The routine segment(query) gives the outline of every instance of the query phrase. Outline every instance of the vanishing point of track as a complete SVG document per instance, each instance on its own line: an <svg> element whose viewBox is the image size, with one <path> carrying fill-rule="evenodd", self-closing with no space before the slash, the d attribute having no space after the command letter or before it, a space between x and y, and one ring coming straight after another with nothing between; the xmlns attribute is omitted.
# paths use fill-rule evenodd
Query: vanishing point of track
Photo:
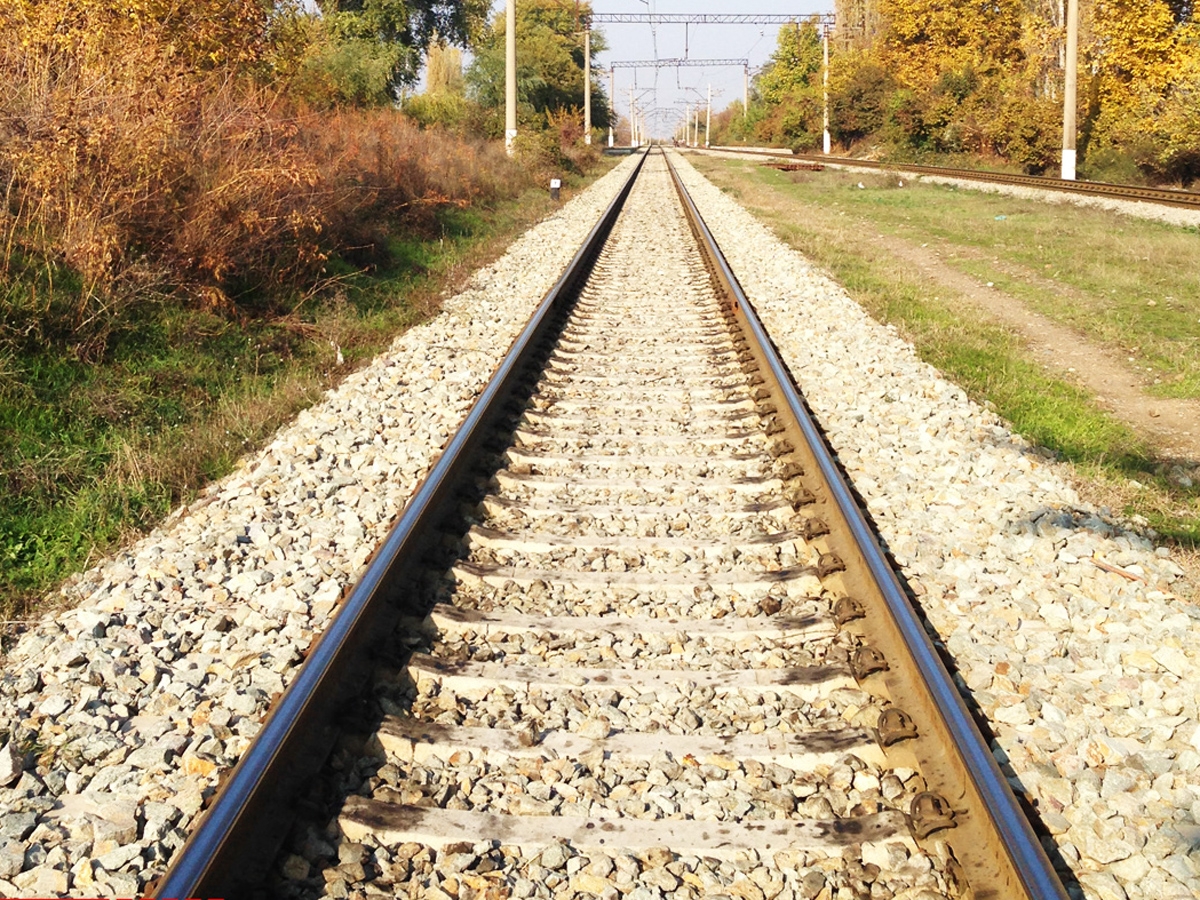
<svg viewBox="0 0 1200 900"><path fill-rule="evenodd" d="M238 896L274 877L272 893L319 896L327 885L410 896L1066 897L1065 891L975 726L782 364L665 154L643 158L556 287L549 293L355 587L156 890L159 896ZM304 801L333 793L338 839L352 851L335 853L322 877L303 862L290 885L273 862Z"/></svg>

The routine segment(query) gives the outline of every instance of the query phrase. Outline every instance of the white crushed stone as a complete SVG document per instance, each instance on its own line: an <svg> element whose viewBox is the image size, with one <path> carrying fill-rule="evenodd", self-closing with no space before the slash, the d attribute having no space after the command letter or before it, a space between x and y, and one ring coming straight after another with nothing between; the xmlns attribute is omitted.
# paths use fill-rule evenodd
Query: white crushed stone
<svg viewBox="0 0 1200 900"><path fill-rule="evenodd" d="M986 713L997 736L992 752L1010 768L1010 780L1036 803L1043 822L1089 898L1157 900L1200 896L1200 717L1195 686L1200 680L1200 609L1184 599L1183 570L1141 533L1080 503L1065 467L1046 460L1036 449L918 358L913 348L870 317L838 286L684 162L680 172L857 488L884 539L958 666L972 700ZM1130 578L1104 571L1095 562L1123 568Z"/></svg>
<svg viewBox="0 0 1200 900"><path fill-rule="evenodd" d="M501 259L477 273L467 289L446 303L440 315L400 336L390 348L278 433L272 442L130 549L88 571L68 592L78 607L30 624L5 659L0 689L0 895L140 896L147 881L161 874L221 773L232 766L258 729L259 718L296 671L301 652L320 629L466 412L503 354L636 163L630 158L515 242Z"/></svg>

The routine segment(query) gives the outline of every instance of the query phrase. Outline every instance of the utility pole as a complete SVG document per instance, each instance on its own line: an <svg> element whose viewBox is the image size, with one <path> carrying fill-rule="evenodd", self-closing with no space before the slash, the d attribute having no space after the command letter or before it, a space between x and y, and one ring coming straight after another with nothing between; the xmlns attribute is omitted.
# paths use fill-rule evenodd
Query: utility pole
<svg viewBox="0 0 1200 900"><path fill-rule="evenodd" d="M749 69L748 65L744 67L743 92L743 117L745 120L748 116L748 75Z"/></svg>
<svg viewBox="0 0 1200 900"><path fill-rule="evenodd" d="M611 149L614 145L614 123L616 118L615 99L615 89L614 68L610 65L610 90L608 95L610 102L608 145Z"/></svg>
<svg viewBox="0 0 1200 900"><path fill-rule="evenodd" d="M516 72L516 23L515 0L506 0L506 70L505 93L505 142L507 154L512 155L514 151L514 142L517 135L517 95Z"/></svg>
<svg viewBox="0 0 1200 900"><path fill-rule="evenodd" d="M584 31L584 145L590 145L592 141L591 90L590 77L591 73L590 58L590 24Z"/></svg>
<svg viewBox="0 0 1200 900"><path fill-rule="evenodd" d="M637 147L636 136L636 112L634 104L634 89L631 82L629 89L629 116L630 138L630 147Z"/></svg>
<svg viewBox="0 0 1200 900"><path fill-rule="evenodd" d="M1067 0L1067 31L1065 71L1062 156L1061 161L1061 177L1065 180L1076 180L1076 107L1078 52L1078 0Z"/></svg>
<svg viewBox="0 0 1200 900"><path fill-rule="evenodd" d="M705 127L705 146L707 149L710 145L711 106L712 91L711 84L708 85Z"/></svg>
<svg viewBox="0 0 1200 900"><path fill-rule="evenodd" d="M829 32L827 26L822 29L823 37L823 151L825 155L829 155L831 151L831 139L829 127L830 122L829 105Z"/></svg>

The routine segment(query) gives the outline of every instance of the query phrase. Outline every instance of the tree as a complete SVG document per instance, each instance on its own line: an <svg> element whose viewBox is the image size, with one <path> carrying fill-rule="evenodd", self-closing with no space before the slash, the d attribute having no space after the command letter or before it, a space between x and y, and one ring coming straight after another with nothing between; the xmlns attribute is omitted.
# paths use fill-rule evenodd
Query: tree
<svg viewBox="0 0 1200 900"><path fill-rule="evenodd" d="M916 89L924 88L935 82L944 71L970 68L987 73L999 68L1009 68L1021 60L1020 31L1023 12L1020 0L991 0L987 2L962 2L948 3L943 0L879 0L880 11L887 22L883 45L879 50L880 61L887 65L900 83Z"/></svg>
<svg viewBox="0 0 1200 900"><path fill-rule="evenodd" d="M822 40L814 21L810 20L802 24L795 23L781 27L777 40L777 48L756 81L756 87L763 100L769 104L778 104L819 80L823 62Z"/></svg>
<svg viewBox="0 0 1200 900"><path fill-rule="evenodd" d="M522 0L517 6L516 27L518 118L525 126L545 127L549 114L564 110L582 109L584 101L582 20L592 12L588 4L576 6L554 0ZM466 75L468 95L485 108L502 112L504 104L506 24L502 13L475 46L475 57ZM606 129L608 123L608 99L593 76L591 90L593 126ZM602 33L592 32L591 51L595 56L607 49ZM495 115L492 131L499 135L501 126Z"/></svg>
<svg viewBox="0 0 1200 900"><path fill-rule="evenodd" d="M461 51L456 48L438 40L429 47L426 60L426 91L430 93L447 92L461 94L464 88Z"/></svg>
<svg viewBox="0 0 1200 900"><path fill-rule="evenodd" d="M830 92L831 108L831 132L845 147L880 130L886 121L886 109L889 98L896 89L895 81L887 70L868 56L850 53L842 56L831 64Z"/></svg>
<svg viewBox="0 0 1200 900"><path fill-rule="evenodd" d="M424 92L407 98L403 106L403 111L423 127L440 126L462 132L470 131L471 121L478 109L466 100L462 64L462 55L458 48L450 46L439 41L430 46L426 59Z"/></svg>
<svg viewBox="0 0 1200 900"><path fill-rule="evenodd" d="M416 82L423 52L438 40L464 46L481 31L489 6L486 0L318 0L326 26L326 48L321 55L335 81L346 88L347 98L359 102L387 102L393 99L398 88Z"/></svg>

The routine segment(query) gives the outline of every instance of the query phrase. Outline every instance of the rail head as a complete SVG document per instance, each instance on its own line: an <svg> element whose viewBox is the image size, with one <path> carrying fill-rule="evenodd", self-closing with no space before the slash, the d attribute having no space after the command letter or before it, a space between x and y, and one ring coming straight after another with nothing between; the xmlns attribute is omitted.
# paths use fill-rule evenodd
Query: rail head
<svg viewBox="0 0 1200 900"><path fill-rule="evenodd" d="M958 755L957 763L968 778L967 791L973 792L1003 850L1007 864L999 874L1003 882L1020 889L1028 900L1067 900L1068 895L1030 823L1021 808L884 553L876 535L859 506L839 466L779 354L667 154L670 173L719 289L724 292L748 336L762 373L781 411L791 416L828 488L832 501L887 608L893 626L914 661L922 683Z"/></svg>
<svg viewBox="0 0 1200 900"><path fill-rule="evenodd" d="M327 755L337 731L336 720L365 667L373 645L391 631L400 608L395 592L419 559L474 454L501 414L503 405L558 310L582 283L610 232L646 158L644 153L623 185L504 356L461 425L401 513L397 521L341 607L312 647L295 679L272 708L258 734L244 753L152 893L162 897L238 897L247 895L262 879L287 831L276 824L286 818Z"/></svg>

